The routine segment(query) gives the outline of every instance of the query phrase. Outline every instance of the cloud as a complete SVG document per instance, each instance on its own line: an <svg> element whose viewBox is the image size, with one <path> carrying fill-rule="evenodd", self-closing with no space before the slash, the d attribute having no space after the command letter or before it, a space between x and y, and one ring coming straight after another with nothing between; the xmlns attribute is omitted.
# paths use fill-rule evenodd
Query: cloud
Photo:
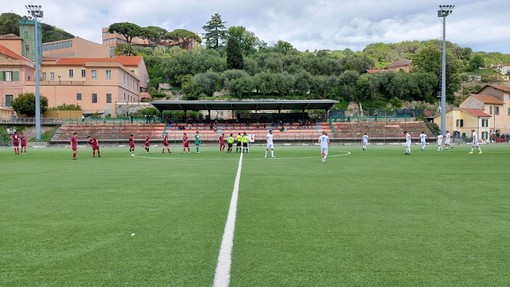
<svg viewBox="0 0 510 287"><path fill-rule="evenodd" d="M437 16L438 5L444 3L438 0L415 0L411 1L391 0L249 0L242 1L224 0L208 0L169 1L155 0L142 2L135 0L115 1L93 0L87 1L86 6L82 1L67 0L65 6L56 0L39 0L45 12L44 22L61 28L77 36L101 43L101 28L116 22L132 22L142 26L159 26L169 30L182 28L197 32L203 32L202 28L214 13L219 13L228 26L244 26L262 40L272 44L279 40L287 41L300 50L331 49L343 49L362 50L366 45L376 42L390 43L412 40L442 39L442 25ZM509 0L457 0L457 4L452 15L447 18L447 39L464 47L469 47L475 50L495 51L510 53L510 24L507 14L510 8ZM25 6L11 1L2 4L2 11L26 15Z"/></svg>

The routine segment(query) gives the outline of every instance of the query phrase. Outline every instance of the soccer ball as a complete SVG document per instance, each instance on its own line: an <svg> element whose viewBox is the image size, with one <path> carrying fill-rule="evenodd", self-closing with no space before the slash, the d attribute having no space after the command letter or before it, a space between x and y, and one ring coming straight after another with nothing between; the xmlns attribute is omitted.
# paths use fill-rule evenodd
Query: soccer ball
<svg viewBox="0 0 510 287"><path fill-rule="evenodd" d="M132 158L134 155L135 154L131 154Z"/></svg>

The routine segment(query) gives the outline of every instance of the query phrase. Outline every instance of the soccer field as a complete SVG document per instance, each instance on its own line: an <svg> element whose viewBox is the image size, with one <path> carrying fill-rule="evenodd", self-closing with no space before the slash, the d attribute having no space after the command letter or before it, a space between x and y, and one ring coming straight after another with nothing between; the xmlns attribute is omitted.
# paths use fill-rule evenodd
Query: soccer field
<svg viewBox="0 0 510 287"><path fill-rule="evenodd" d="M411 156L404 156L404 146L371 146L364 152L359 145L332 146L327 161L321 164L319 146L283 146L276 144L275 158L264 158L264 147L256 146L243 156L240 174L229 286L510 286L510 184L508 173L510 145L482 145L483 154L467 155L471 147L464 145L439 153L432 144L423 152L415 145ZM90 147L80 146L77 161L71 160L72 152L65 148L29 149L27 155L15 156L11 149L0 148L1 183L0 188L0 286L213 286L219 255L241 155L220 153L216 145L201 147L201 153L181 154L181 146L172 146L172 154L161 154L161 147L154 147L148 155L138 145L136 155L132 158L126 148L101 147L102 158L92 158Z"/></svg>

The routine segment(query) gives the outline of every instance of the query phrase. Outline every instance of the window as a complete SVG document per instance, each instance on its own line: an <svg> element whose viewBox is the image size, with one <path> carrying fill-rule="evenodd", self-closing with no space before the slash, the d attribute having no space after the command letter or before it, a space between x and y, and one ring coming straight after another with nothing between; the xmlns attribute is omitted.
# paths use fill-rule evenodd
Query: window
<svg viewBox="0 0 510 287"><path fill-rule="evenodd" d="M97 79L97 70L91 70L91 75L92 79Z"/></svg>
<svg viewBox="0 0 510 287"><path fill-rule="evenodd" d="M84 69L82 70L81 71L81 77L84 78L86 77L86 70Z"/></svg>
<svg viewBox="0 0 510 287"><path fill-rule="evenodd" d="M110 70L106 70L106 79L109 80L111 79L112 75L112 71Z"/></svg>
<svg viewBox="0 0 510 287"><path fill-rule="evenodd" d="M495 115L499 115L499 106L495 106Z"/></svg>
<svg viewBox="0 0 510 287"><path fill-rule="evenodd" d="M69 78L73 78L74 74L74 70L73 69L69 69Z"/></svg>
<svg viewBox="0 0 510 287"><path fill-rule="evenodd" d="M5 106L8 107L12 107L13 95L5 95Z"/></svg>
<svg viewBox="0 0 510 287"><path fill-rule="evenodd" d="M489 108L489 114L493 114L493 108L491 105Z"/></svg>
<svg viewBox="0 0 510 287"><path fill-rule="evenodd" d="M29 54L30 52L30 45L26 44L25 46L25 50L26 54Z"/></svg>
<svg viewBox="0 0 510 287"><path fill-rule="evenodd" d="M76 99L77 101L81 101L82 99L82 94L81 93L77 93L76 95Z"/></svg>
<svg viewBox="0 0 510 287"><path fill-rule="evenodd" d="M0 81L9 81L7 82L15 81L19 80L19 72L15 71L0 71Z"/></svg>
<svg viewBox="0 0 510 287"><path fill-rule="evenodd" d="M463 119L457 119L456 122L456 127L463 127Z"/></svg>
<svg viewBox="0 0 510 287"><path fill-rule="evenodd" d="M92 103L97 103L97 95L98 94L94 93L92 95Z"/></svg>
<svg viewBox="0 0 510 287"><path fill-rule="evenodd" d="M484 140L488 139L488 132L482 132L481 134L481 138Z"/></svg>
<svg viewBox="0 0 510 287"><path fill-rule="evenodd" d="M55 79L55 75L54 72L50 72L50 80L54 80Z"/></svg>
<svg viewBox="0 0 510 287"><path fill-rule="evenodd" d="M488 127L488 124L489 120L487 119L482 119L481 122L481 126L484 127Z"/></svg>
<svg viewBox="0 0 510 287"><path fill-rule="evenodd" d="M510 108L508 108L508 114L510 117Z"/></svg>
<svg viewBox="0 0 510 287"><path fill-rule="evenodd" d="M42 75L42 80L46 80L46 72L43 72Z"/></svg>
<svg viewBox="0 0 510 287"><path fill-rule="evenodd" d="M108 93L106 95L106 103L112 103L112 94Z"/></svg>

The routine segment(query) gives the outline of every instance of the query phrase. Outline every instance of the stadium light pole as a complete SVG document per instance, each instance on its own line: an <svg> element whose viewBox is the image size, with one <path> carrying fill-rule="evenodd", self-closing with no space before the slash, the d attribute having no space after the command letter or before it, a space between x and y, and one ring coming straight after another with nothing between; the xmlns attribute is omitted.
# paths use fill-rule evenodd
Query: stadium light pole
<svg viewBox="0 0 510 287"><path fill-rule="evenodd" d="M39 48L38 22L38 18L43 18L43 11L41 10L42 6L40 5L25 5L26 9L33 19L34 23L34 47L35 75L35 117L36 125L35 138L37 141L41 140L41 110L40 87L40 69Z"/></svg>
<svg viewBox="0 0 510 287"><path fill-rule="evenodd" d="M438 17L442 19L443 29L442 52L442 62L441 85L441 127L440 127L442 136L445 136L446 126L446 17L452 13L455 5L440 5L438 12Z"/></svg>

